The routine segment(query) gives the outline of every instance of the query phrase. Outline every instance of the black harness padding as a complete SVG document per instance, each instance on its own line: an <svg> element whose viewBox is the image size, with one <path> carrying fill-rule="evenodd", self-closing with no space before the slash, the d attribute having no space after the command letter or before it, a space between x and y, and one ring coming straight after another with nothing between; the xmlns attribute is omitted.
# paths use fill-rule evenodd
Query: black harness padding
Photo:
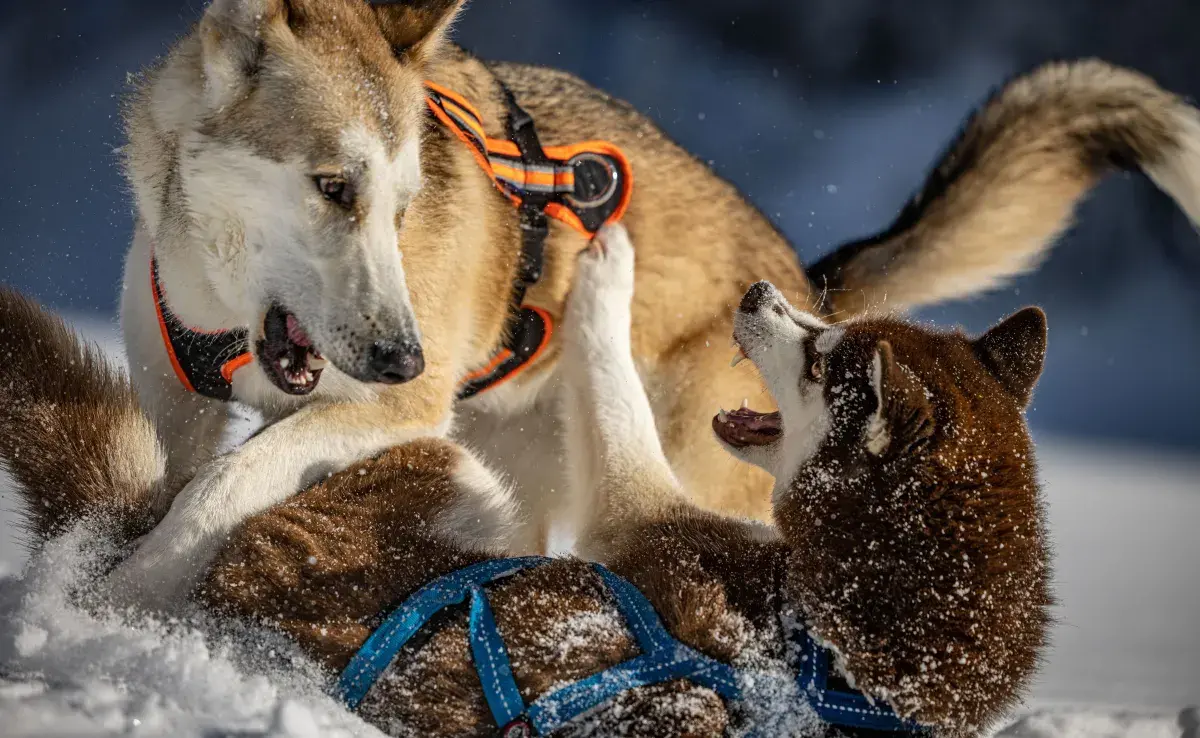
<svg viewBox="0 0 1200 738"><path fill-rule="evenodd" d="M157 260L152 255L150 265L151 283L158 321L171 364L179 380L191 391L216 400L229 401L232 396L232 372L252 361L246 329L232 329L208 332L188 327L171 311L165 299L160 281Z"/></svg>
<svg viewBox="0 0 1200 738"><path fill-rule="evenodd" d="M497 384L531 361L546 345L552 332L549 316L543 311L523 306L524 299L529 288L540 280L544 267L545 243L550 232L545 208L551 199L544 193L530 191L524 193L518 210L522 237L517 273L513 286L509 317L500 351L483 372L472 372L460 387L457 396L459 400L467 399ZM510 140L519 148L524 165L553 166L552 162L543 151L533 118L517 102L510 88L498 81L508 106L506 129Z"/></svg>

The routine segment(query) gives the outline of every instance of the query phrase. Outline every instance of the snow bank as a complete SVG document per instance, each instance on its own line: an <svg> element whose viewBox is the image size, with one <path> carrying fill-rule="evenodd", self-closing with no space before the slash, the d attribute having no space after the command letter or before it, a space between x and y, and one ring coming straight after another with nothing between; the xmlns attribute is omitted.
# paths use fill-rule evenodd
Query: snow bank
<svg viewBox="0 0 1200 738"><path fill-rule="evenodd" d="M6 736L122 734L188 736L225 735L287 737L380 735L327 696L324 673L282 636L245 624L212 621L198 614L167 622L77 606L92 575L96 537L80 529L57 540L30 560L20 577L0 580L0 723Z"/></svg>

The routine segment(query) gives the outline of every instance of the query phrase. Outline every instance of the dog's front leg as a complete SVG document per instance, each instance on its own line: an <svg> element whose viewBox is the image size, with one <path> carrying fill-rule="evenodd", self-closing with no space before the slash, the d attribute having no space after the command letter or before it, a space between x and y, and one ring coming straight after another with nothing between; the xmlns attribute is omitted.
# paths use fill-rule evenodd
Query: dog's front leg
<svg viewBox="0 0 1200 738"><path fill-rule="evenodd" d="M602 230L580 260L564 318L563 383L563 420L573 495L584 497L581 507L589 512L577 544L581 554L604 560L614 535L689 505L667 461L656 430L654 416L633 359L631 344L631 303L633 291L633 246L623 226L609 226Z"/></svg>
<svg viewBox="0 0 1200 738"><path fill-rule="evenodd" d="M110 575L111 594L119 601L154 608L165 607L191 590L228 536L242 521L282 501L317 480L342 469L354 461L375 455L386 448L421 437L446 435L451 417L448 408L433 423L407 424L396 422L402 411L386 402L374 404L314 404L271 426L228 455L219 458L204 467L176 497L163 521L144 538L136 552Z"/></svg>

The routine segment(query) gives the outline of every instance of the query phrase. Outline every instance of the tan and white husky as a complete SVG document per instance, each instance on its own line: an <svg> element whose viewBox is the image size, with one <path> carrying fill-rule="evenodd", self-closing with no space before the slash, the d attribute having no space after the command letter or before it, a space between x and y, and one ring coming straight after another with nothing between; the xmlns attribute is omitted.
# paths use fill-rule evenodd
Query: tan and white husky
<svg viewBox="0 0 1200 738"><path fill-rule="evenodd" d="M622 148L636 182L624 221L638 246L633 349L669 460L698 505L764 519L770 513L769 476L722 453L705 429L710 406L763 396L761 379L748 368L732 369L725 351L736 304L750 283L769 278L791 301L822 311L859 311L884 303L895 309L971 293L1030 266L1066 224L1076 201L1113 166L1143 168L1195 218L1200 217L1200 119L1194 109L1140 75L1096 62L1051 65L1010 83L975 116L890 231L836 251L807 278L786 240L745 199L631 108L563 72L529 66L484 63L445 41L462 0L414 0L373 5L361 0L213 0L197 26L141 81L127 108L128 174L136 200L137 228L127 261L121 313L126 346L139 396L166 441L170 466L160 500L170 511L116 578L134 594L159 604L188 587L237 523L356 460L416 437L446 435L455 417L459 437L496 462L518 483L529 525L513 546L538 549L566 478L557 416L559 334L519 378L458 404L455 390L466 375L488 364L502 343L521 249L518 213L477 165L476 153L427 114L425 79L457 92L477 108L488 136L504 137L508 89L532 116L546 146L601 139ZM254 351L235 365L219 351L206 359L221 366L230 398L261 410L271 424L229 455L214 457L229 418L229 404L188 390L167 348L170 330L185 330L184 352L206 335L239 331ZM524 300L557 320L561 315L583 236L552 222L542 276Z"/></svg>

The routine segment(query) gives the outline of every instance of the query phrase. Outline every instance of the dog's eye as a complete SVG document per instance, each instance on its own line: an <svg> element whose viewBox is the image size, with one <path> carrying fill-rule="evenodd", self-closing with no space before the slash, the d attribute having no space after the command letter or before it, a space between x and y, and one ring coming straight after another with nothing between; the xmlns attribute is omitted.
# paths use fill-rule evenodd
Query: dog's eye
<svg viewBox="0 0 1200 738"><path fill-rule="evenodd" d="M352 207L354 203L356 194L354 185L341 177L333 176L316 176L314 181L319 191L325 199L346 208Z"/></svg>
<svg viewBox="0 0 1200 738"><path fill-rule="evenodd" d="M822 382L825 374L825 356L819 354L809 363L808 374L810 379L815 382Z"/></svg>

